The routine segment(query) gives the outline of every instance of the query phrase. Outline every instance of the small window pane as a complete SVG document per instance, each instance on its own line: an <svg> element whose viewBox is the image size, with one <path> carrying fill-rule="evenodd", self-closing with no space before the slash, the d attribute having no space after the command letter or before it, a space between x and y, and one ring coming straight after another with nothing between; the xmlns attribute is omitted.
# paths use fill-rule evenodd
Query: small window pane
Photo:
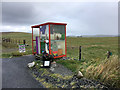
<svg viewBox="0 0 120 90"><path fill-rule="evenodd" d="M41 52L42 54L45 50L48 54L49 52L49 29L48 25L42 25L44 26L40 26L40 32L41 46ZM44 43L45 40L47 43Z"/></svg>
<svg viewBox="0 0 120 90"><path fill-rule="evenodd" d="M50 35L51 39L50 37L51 41L51 53L55 56L65 55L65 25L50 25Z"/></svg>
<svg viewBox="0 0 120 90"><path fill-rule="evenodd" d="M36 36L39 36L39 28L33 28L33 40L36 40Z"/></svg>

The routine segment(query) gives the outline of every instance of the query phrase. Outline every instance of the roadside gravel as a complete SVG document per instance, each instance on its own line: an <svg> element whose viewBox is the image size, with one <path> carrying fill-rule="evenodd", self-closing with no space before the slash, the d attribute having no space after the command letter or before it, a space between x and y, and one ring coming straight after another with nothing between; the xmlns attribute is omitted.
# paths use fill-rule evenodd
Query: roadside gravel
<svg viewBox="0 0 120 90"><path fill-rule="evenodd" d="M109 89L108 87L97 81L91 80L84 78L78 79L75 75L74 76L72 72L65 67L59 64L58 63L52 72L48 67L47 69L43 68L36 69L38 68L34 67L31 69L33 74L35 75L33 76L37 79L35 80L39 80L43 79L42 82L43 83L47 83L46 85L50 84L53 85L49 87L52 88L74 88L87 89L91 88L102 89ZM67 79L61 78L62 77L58 75L62 75L64 77L68 76L73 75L71 78ZM54 74L57 74L58 76L53 77Z"/></svg>

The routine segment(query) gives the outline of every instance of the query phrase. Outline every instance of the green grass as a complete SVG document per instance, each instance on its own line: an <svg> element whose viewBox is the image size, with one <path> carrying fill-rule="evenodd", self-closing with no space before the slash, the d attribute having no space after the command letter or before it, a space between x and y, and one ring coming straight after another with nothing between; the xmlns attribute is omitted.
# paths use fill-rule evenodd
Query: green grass
<svg viewBox="0 0 120 90"><path fill-rule="evenodd" d="M79 46L82 46L82 59L86 59L87 60L95 58L94 59L100 58L101 59L105 59L106 57L105 52L106 54L107 50L110 50L114 55L118 55L118 38L116 37L98 37L84 38L68 37L67 40L67 56L74 57L74 58L78 58L79 50ZM74 47L73 49L70 47Z"/></svg>
<svg viewBox="0 0 120 90"><path fill-rule="evenodd" d="M56 61L56 62L61 64L65 66L71 70L72 72L76 72L78 70L79 66L81 63L79 61L71 60L60 60Z"/></svg>
<svg viewBox="0 0 120 90"><path fill-rule="evenodd" d="M26 46L26 52L24 53L19 53L19 46L18 45L20 44L14 43L10 43L2 42L2 58L16 57L25 55L32 54L32 34L30 33L13 32L7 33L9 32L5 33L2 33L2 38L9 38L13 40L13 39L16 40L21 40L21 45L23 42L23 40L26 40L26 44L30 45L28 46Z"/></svg>

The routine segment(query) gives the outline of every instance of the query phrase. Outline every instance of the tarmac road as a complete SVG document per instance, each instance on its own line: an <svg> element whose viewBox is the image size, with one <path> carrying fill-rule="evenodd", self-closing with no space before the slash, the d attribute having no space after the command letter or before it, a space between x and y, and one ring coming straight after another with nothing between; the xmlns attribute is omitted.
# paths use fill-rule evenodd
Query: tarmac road
<svg viewBox="0 0 120 90"><path fill-rule="evenodd" d="M40 83L33 78L28 67L27 66L28 63L33 61L34 60L34 56L30 55L26 56L19 57L13 58L3 58L2 61L2 88L44 88L41 83Z"/></svg>

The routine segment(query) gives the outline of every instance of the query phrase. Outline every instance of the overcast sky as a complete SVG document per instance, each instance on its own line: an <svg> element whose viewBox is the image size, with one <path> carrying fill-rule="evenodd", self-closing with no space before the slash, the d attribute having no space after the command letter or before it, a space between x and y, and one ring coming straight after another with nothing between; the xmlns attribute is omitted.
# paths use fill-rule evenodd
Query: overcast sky
<svg viewBox="0 0 120 90"><path fill-rule="evenodd" d="M75 3L71 2L49 2L51 3L45 2L35 2L37 3L29 2L19 2L21 3L13 2L5 2L3 3L2 4L2 23L3 27L2 28L3 32L12 32L10 31L19 32L31 32L31 25L39 24L47 22L62 22L67 23L67 35L94 35L98 34L107 35L117 35L118 33L118 3L116 2L73 2Z"/></svg>

